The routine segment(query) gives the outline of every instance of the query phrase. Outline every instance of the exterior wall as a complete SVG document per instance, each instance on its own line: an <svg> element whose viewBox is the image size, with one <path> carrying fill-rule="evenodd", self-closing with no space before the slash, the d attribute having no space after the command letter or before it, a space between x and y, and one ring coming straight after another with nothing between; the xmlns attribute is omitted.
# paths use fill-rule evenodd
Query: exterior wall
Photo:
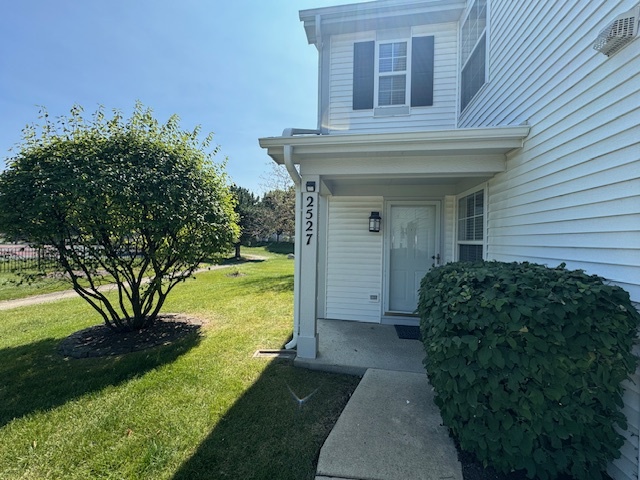
<svg viewBox="0 0 640 480"><path fill-rule="evenodd" d="M456 195L448 195L444 197L443 204L443 221L444 227L443 231L442 264L454 261L455 259L456 243Z"/></svg>
<svg viewBox="0 0 640 480"><path fill-rule="evenodd" d="M627 440L621 449L621 457L613 462L608 469L608 474L617 480L626 479L638 479L638 445L640 417L639 407L640 405L640 376L637 370L636 374L632 375L631 380L623 383L624 389L624 395L623 400L625 405L624 412L627 418L628 426L627 430L622 433Z"/></svg>
<svg viewBox="0 0 640 480"><path fill-rule="evenodd" d="M490 80L460 119L460 127L491 126L528 122L533 127L523 149L508 159L506 172L495 177L489 184L488 258L508 261L526 259L555 266L565 260L569 268L579 268L601 275L628 290L635 300L640 300L640 112L640 78L637 74L640 49L637 41L609 59L591 48L595 36L613 17L629 9L636 1L578 2L524 2L516 4L505 0L491 1L490 22Z"/></svg>
<svg viewBox="0 0 640 480"><path fill-rule="evenodd" d="M369 233L368 228L368 218L372 210L383 212L383 197L330 197L329 202L328 223L326 293L326 318L379 323L381 315L382 287L382 256L383 237L382 233ZM369 294L378 294L378 302L370 302Z"/></svg>
<svg viewBox="0 0 640 480"><path fill-rule="evenodd" d="M494 0L490 2L489 80L461 116L459 127L494 126L528 122L532 128L522 150L508 158L506 171L489 181L488 258L507 261L528 260L553 266L566 261L568 268L579 268L606 278L628 290L635 301L640 300L640 111L640 77L637 72L640 61L640 41L635 41L609 59L591 48L599 31L616 16L636 5L637 0L612 0L593 2L513 2L509 0ZM636 374L634 384L627 382L624 399L629 428L625 434L628 440L621 450L622 456L610 466L609 473L616 479L638 479L638 435L640 395Z"/></svg>
<svg viewBox="0 0 640 480"><path fill-rule="evenodd" d="M355 34L335 35L330 38L329 85L329 101L328 114L325 127L331 132L340 133L371 133L395 131L415 131L423 129L455 128L457 101L457 23L412 27L411 36L428 35L435 35L434 56L434 105L427 107L413 107L408 115L374 117L373 110L365 110L353 111L352 106L353 64L353 43L376 39L376 31Z"/></svg>

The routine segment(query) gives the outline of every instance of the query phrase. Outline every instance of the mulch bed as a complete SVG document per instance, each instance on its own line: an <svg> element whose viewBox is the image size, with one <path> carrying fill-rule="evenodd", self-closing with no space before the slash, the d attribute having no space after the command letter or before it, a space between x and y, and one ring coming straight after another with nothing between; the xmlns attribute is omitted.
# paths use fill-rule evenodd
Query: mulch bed
<svg viewBox="0 0 640 480"><path fill-rule="evenodd" d="M464 480L523 480L527 479L526 472L524 471L515 472L508 474L504 474L497 472L494 468L490 467L485 468L482 464L473 454L460 450L459 446L456 441L456 447L458 450L458 458L461 464L463 477Z"/></svg>
<svg viewBox="0 0 640 480"><path fill-rule="evenodd" d="M526 474L526 470L517 471L506 474L501 473L490 467L485 468L479 460L473 454L461 450L458 442L453 439L458 452L458 458L461 464L463 477L464 480L529 480ZM566 475L560 475L554 480L576 480L572 476ZM611 480L609 476L603 472L603 478Z"/></svg>
<svg viewBox="0 0 640 480"><path fill-rule="evenodd" d="M196 318L178 314L162 314L150 326L140 331L124 332L116 332L103 324L94 326L75 332L61 342L59 348L60 353L64 356L75 358L99 357L125 354L154 347L169 345L188 335L199 333L202 327L206 322Z"/></svg>

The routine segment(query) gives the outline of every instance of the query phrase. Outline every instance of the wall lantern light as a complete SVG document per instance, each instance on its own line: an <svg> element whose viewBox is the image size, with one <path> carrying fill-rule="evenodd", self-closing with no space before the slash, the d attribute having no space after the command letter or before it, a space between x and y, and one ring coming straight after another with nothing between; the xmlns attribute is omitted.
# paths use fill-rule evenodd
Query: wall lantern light
<svg viewBox="0 0 640 480"><path fill-rule="evenodd" d="M307 181L306 184L306 191L309 192L315 192L316 186L316 182L314 181Z"/></svg>
<svg viewBox="0 0 640 480"><path fill-rule="evenodd" d="M369 232L380 232L381 219L380 215L378 211L373 211L370 216L369 219Z"/></svg>

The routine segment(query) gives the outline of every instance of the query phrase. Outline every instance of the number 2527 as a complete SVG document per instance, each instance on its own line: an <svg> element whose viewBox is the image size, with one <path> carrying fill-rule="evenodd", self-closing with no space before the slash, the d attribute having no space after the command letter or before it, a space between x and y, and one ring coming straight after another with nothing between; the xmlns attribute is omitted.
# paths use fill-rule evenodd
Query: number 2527
<svg viewBox="0 0 640 480"><path fill-rule="evenodd" d="M309 195L306 199L306 204L305 206L306 210L305 214L306 226L305 232L306 236L306 245L310 245L313 236L314 230L314 197Z"/></svg>

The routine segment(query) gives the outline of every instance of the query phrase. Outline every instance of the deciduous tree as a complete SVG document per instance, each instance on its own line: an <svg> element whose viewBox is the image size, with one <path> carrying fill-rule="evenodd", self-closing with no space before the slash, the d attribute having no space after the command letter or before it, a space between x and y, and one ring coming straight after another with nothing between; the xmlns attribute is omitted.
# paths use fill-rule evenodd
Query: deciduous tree
<svg viewBox="0 0 640 480"><path fill-rule="evenodd" d="M240 229L240 234L235 243L235 256L238 260L241 256L240 251L242 245L247 246L260 235L260 222L261 220L259 198L246 188L233 185L231 190L236 200L235 210L238 216L238 220Z"/></svg>
<svg viewBox="0 0 640 480"><path fill-rule="evenodd" d="M118 330L141 329L151 324L159 313L169 293L178 283L191 276L201 262L227 251L238 234L233 198L228 186L223 164L214 164L212 160L217 150L209 148L211 135L201 142L198 128L192 131L182 130L175 115L163 125L153 118L151 110L137 104L130 118L126 119L117 111L107 120L101 108L89 119L83 118L81 107L73 107L70 115L53 122L44 113L41 124L27 128L17 154L7 162L9 167L0 175L0 231L26 240L33 245L52 245L58 253L61 266L68 276L75 291L99 313L109 327ZM98 287L114 281L117 286L115 295L104 294Z"/></svg>
<svg viewBox="0 0 640 480"><path fill-rule="evenodd" d="M266 193L263 198L261 203L263 214L263 226L264 230L267 235L276 234L276 241L280 241L282 235L293 236L295 227L295 188L292 186L284 190L273 190Z"/></svg>

